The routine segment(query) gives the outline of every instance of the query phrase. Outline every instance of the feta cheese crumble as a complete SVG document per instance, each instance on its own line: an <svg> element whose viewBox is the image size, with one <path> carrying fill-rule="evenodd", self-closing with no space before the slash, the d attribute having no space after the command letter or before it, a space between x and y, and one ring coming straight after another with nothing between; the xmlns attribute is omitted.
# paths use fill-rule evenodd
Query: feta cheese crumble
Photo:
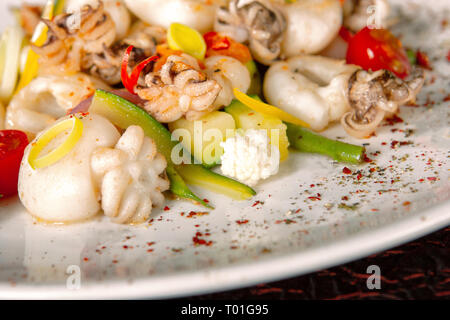
<svg viewBox="0 0 450 320"><path fill-rule="evenodd" d="M228 139L220 144L225 149L220 161L222 162L221 169L222 173L227 176L235 179L250 186L256 185L260 179L268 179L268 177L277 173L279 169L280 155L279 149L275 146L271 145L266 130L259 130L251 129L244 132L238 130L235 136Z"/></svg>

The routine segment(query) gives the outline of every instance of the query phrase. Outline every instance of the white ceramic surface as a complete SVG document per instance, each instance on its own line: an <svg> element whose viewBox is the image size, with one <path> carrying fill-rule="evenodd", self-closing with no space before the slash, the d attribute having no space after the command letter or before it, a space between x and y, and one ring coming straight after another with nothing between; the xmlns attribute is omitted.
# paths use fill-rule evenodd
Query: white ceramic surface
<svg viewBox="0 0 450 320"><path fill-rule="evenodd" d="M434 70L427 73L427 84L418 99L418 107L402 107L400 116L405 122L382 126L375 137L363 142L348 138L339 127L330 128L323 134L353 143L366 143L369 156L374 162L358 166L347 166L354 174L343 174L344 165L335 163L324 157L307 154L292 154L287 162L282 164L279 175L257 186L258 195L250 201L238 202L195 188L197 192L215 205L217 209L204 215L194 215L189 212L205 210L188 203L167 201L168 210L155 210L151 222L141 226L117 226L102 218L82 224L64 226L38 224L28 215L16 198L0 202L0 298L158 298L190 295L229 289L285 278L314 271L365 256L400 244L447 226L450 221L449 147L449 102L450 64L446 57L450 48L450 26L442 22L450 15L450 4L446 1L395 0L395 11L403 17L394 29L406 46L426 51L432 60ZM66 284L69 277L67 271L70 266L79 266L81 273L81 286L79 290L69 290ZM3 0L0 5L0 30L13 20L5 8L19 1ZM193 239L199 231L201 240L212 241L211 245L195 245Z"/></svg>

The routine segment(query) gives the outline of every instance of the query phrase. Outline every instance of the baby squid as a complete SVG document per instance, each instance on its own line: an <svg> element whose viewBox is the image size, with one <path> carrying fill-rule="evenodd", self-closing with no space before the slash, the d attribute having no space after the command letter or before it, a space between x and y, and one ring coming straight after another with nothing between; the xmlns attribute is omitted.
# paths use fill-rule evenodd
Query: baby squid
<svg viewBox="0 0 450 320"><path fill-rule="evenodd" d="M279 107L303 120L309 124L313 130L320 131L325 129L329 123L340 119L344 113L348 111L350 106L346 98L346 93L348 86L348 81L351 76L359 67L345 64L345 60L336 60L319 56L299 56L291 58L286 61L277 62L270 67L266 74L263 86L264 94L268 102Z"/></svg>
<svg viewBox="0 0 450 320"><path fill-rule="evenodd" d="M289 59L284 62L278 62L271 66L266 74L264 84L264 93L268 102L294 115L310 124L312 129L318 131L324 130L332 122L341 120L342 125L349 134L358 138L364 138L373 133L384 118L398 112L399 106L414 100L423 85L424 79L423 69L415 69L408 79L402 80L386 70L382 70L375 72L364 71L358 66L345 64L345 60L339 60L318 56L300 56Z"/></svg>
<svg viewBox="0 0 450 320"><path fill-rule="evenodd" d="M39 143L39 139L51 129L39 133L35 140L26 148L20 169L18 190L22 203L32 215L45 221L66 223L86 220L102 212L115 223L140 224L148 219L154 207L161 206L164 201L163 192L169 189L169 182L165 174L166 160L157 150L153 140L145 136L142 128L138 126L131 126L121 135L111 122L101 116L93 114L86 115L76 114L58 120L55 125L74 119L82 125L81 135L67 154L55 162L49 163L42 167L33 167L29 159L35 146ZM65 135L58 134L44 147L43 152L54 150L66 139Z"/></svg>
<svg viewBox="0 0 450 320"><path fill-rule="evenodd" d="M124 38L127 34L129 30L131 23L131 16L123 0L101 0L104 5L104 9L109 15L114 23L115 32L116 36L116 40ZM76 13L83 9L84 6L89 5L92 7L98 6L98 0L67 0L66 11L69 13Z"/></svg>
<svg viewBox="0 0 450 320"><path fill-rule="evenodd" d="M32 45L33 50L40 55L40 64L44 66L47 73L73 73L81 70L81 59L84 54L91 54L102 53L106 47L111 46L116 37L116 31L114 22L109 14L104 9L104 5L102 1L98 1L98 6L94 8L89 4L82 7L80 12L76 12L72 14L63 14L58 16L53 20L43 20L49 28L48 38L45 44L40 47Z"/></svg>
<svg viewBox="0 0 450 320"><path fill-rule="evenodd" d="M372 73L363 70L359 70L353 74L349 80L348 87L348 97L351 107L351 111L347 113L342 117L341 122L348 134L358 138L367 138L374 132L383 119L397 113L400 106L410 102L414 102L424 83L424 73L422 68L415 68L409 77L405 80L401 80L388 70L380 70Z"/></svg>
<svg viewBox="0 0 450 320"><path fill-rule="evenodd" d="M6 114L6 129L12 129L21 130L32 134L36 134L50 125L57 119L65 114L94 93L96 88L108 88L103 82L82 73L64 76L62 75L50 75L40 76L31 81L32 82L16 94L10 102Z"/></svg>
<svg viewBox="0 0 450 320"><path fill-rule="evenodd" d="M289 58L303 53L312 54L320 52L335 38L342 24L342 8L338 0L305 0L289 3L285 1L255 0L231 0L227 6L219 8L216 15L215 30L228 36L240 42L248 43L254 57L259 62L268 65L279 58Z"/></svg>
<svg viewBox="0 0 450 320"><path fill-rule="evenodd" d="M215 109L225 106L228 106L234 98L233 89L236 88L243 92L247 92L250 86L251 82L250 74L247 68L237 59L227 56L213 56L206 59L204 63L206 68L205 72L206 72L209 78L215 80L222 87L214 103Z"/></svg>
<svg viewBox="0 0 450 320"><path fill-rule="evenodd" d="M181 54L181 56L175 55L170 55L162 66L160 70L154 71L145 76L145 86L138 87L136 91L140 98L146 100L144 107L147 111L159 121L166 123L175 121L184 116L190 120L195 120L203 114L210 112L214 110L214 103L221 89L220 85L214 80L208 79L205 73L201 72L196 59L186 54Z"/></svg>
<svg viewBox="0 0 450 320"><path fill-rule="evenodd" d="M120 70L123 56L128 46L132 45L135 49L132 53L129 62L130 68L134 67L138 62L142 61L146 58L155 54L157 45L164 41L166 37L166 33L164 29L160 27L149 26L141 22L137 22L131 29L128 35L121 40L115 42L112 46L104 48L103 52L99 53L84 54L82 61L82 70L100 78L110 85L115 85L121 83L121 75Z"/></svg>
<svg viewBox="0 0 450 320"><path fill-rule="evenodd" d="M260 62L265 64L269 64L274 60L278 58L281 52L281 44L286 26L285 18L280 10L270 0L231 0L227 7L222 7L217 10L215 25L215 30L239 42L248 43L251 51L255 59Z"/></svg>

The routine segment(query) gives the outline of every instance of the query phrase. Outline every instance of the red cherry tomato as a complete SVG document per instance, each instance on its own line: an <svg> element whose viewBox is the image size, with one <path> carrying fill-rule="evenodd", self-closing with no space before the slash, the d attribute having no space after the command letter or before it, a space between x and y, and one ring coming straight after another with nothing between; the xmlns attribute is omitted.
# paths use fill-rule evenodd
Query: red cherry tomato
<svg viewBox="0 0 450 320"><path fill-rule="evenodd" d="M406 53L399 39L394 36L389 30L383 29L370 29L366 27L349 39L349 45L346 57L347 63L361 66L363 69L375 71L383 69L389 70L399 77L404 78L408 76L411 70L411 66Z"/></svg>
<svg viewBox="0 0 450 320"><path fill-rule="evenodd" d="M19 170L25 147L28 145L28 139L25 133L17 130L1 130L0 133L0 195L2 198L14 195L17 193L17 189Z"/></svg>

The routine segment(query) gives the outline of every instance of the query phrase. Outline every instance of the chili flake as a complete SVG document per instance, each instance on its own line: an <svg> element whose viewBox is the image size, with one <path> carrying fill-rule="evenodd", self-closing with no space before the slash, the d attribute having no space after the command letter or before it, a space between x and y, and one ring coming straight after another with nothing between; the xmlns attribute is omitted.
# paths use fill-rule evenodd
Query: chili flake
<svg viewBox="0 0 450 320"><path fill-rule="evenodd" d="M352 172L349 168L345 167L344 166L343 170L342 170L344 174L352 174Z"/></svg>

